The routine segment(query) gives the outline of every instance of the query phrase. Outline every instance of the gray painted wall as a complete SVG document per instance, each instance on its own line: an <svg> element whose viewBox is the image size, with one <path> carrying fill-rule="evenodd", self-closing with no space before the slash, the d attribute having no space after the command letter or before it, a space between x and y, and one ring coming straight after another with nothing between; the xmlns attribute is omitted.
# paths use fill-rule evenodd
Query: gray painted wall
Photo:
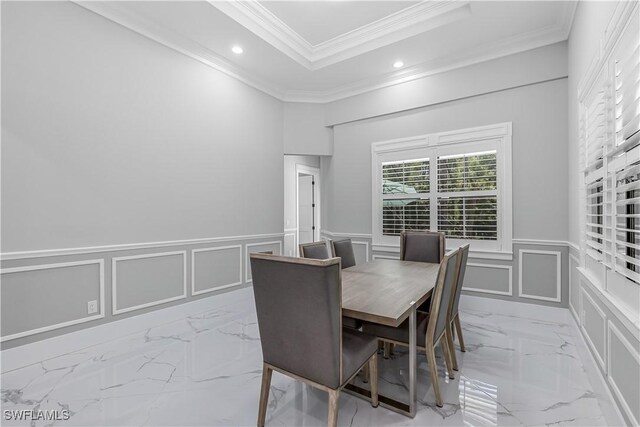
<svg viewBox="0 0 640 427"><path fill-rule="evenodd" d="M545 81L567 76L567 42L562 42L449 71L435 73L416 80L388 87L332 102L326 105L326 124L333 125L375 117L441 103L457 99L462 99L528 84L535 81Z"/></svg>
<svg viewBox="0 0 640 427"><path fill-rule="evenodd" d="M177 243L154 247L145 247L59 256L2 260L2 350L7 349L63 334L203 298L249 285L251 280L249 257L252 252L271 250L276 254L282 254L282 233L268 235L213 239L197 243ZM104 303L104 309L95 314L87 314L87 303L97 299L99 308ZM100 276L99 262L105 267ZM66 265L83 262L88 265ZM66 324L73 321L77 324Z"/></svg>
<svg viewBox="0 0 640 427"><path fill-rule="evenodd" d="M337 126L334 130L334 154L324 169L325 199L333 212L322 227L334 232L371 234L371 143L380 141L505 122L513 122L512 150L513 154L513 235L515 239L567 240L567 174L566 170L567 108L566 79L560 79L426 107L410 111Z"/></svg>
<svg viewBox="0 0 640 427"><path fill-rule="evenodd" d="M294 155L313 155L330 156L333 152L333 141L332 128L325 126L325 108L324 104L312 103L292 103L288 102L284 104L284 127L283 136L284 150L285 154Z"/></svg>
<svg viewBox="0 0 640 427"><path fill-rule="evenodd" d="M70 2L2 2L2 252L12 252L281 232L283 201L282 141L283 103L213 69L124 28ZM255 206L260 206L260 215L255 215Z"/></svg>
<svg viewBox="0 0 640 427"><path fill-rule="evenodd" d="M195 257L196 292L228 285L242 286L249 276L245 256L261 241L278 241L266 246L281 250L283 207L283 103L228 76L120 26L70 2L2 2L2 144L1 185L3 269L55 264L52 268L2 274L2 337L24 333L30 335L3 342L3 349L192 300L192 249L233 245L242 247L231 258L203 253ZM116 277L112 277L112 258L163 253L186 250L185 256L143 258L116 262ZM95 259L104 263L104 298L100 294L100 279L96 265L76 267L75 262ZM86 313L89 299L105 305L96 318ZM136 308L130 312L113 315L112 301L115 288L119 308ZM34 251L52 250L54 256L31 258ZM66 325L62 328L31 334L36 329ZM59 251L71 248L84 248L68 256ZM196 297L213 295L219 290Z"/></svg>

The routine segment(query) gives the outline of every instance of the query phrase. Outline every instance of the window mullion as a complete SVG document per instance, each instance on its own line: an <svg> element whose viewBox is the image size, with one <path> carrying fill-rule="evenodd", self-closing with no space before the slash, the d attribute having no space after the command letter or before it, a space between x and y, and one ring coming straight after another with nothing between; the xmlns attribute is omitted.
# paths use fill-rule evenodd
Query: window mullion
<svg viewBox="0 0 640 427"><path fill-rule="evenodd" d="M437 167L437 151L434 147L430 151L430 198L429 196L430 204L429 202L430 210L430 231L438 231L438 216L437 203L438 191L437 174L438 176Z"/></svg>

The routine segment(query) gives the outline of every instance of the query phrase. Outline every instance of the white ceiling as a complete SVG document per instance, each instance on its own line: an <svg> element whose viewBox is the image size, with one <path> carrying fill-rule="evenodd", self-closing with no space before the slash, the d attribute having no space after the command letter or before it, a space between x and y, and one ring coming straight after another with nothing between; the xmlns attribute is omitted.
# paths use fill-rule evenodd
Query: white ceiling
<svg viewBox="0 0 640 427"><path fill-rule="evenodd" d="M420 2L416 1L360 1L356 2L340 1L265 1L260 3L265 8L272 13L312 45L316 45L378 20Z"/></svg>
<svg viewBox="0 0 640 427"><path fill-rule="evenodd" d="M575 2L551 1L420 1L322 1L307 0L260 2L202 1L76 2L82 6L248 83L283 100L325 102L445 70L483 61L565 40L568 36L575 9ZM243 46L244 54L235 56L230 48L237 44ZM396 71L392 65L398 59L406 65Z"/></svg>

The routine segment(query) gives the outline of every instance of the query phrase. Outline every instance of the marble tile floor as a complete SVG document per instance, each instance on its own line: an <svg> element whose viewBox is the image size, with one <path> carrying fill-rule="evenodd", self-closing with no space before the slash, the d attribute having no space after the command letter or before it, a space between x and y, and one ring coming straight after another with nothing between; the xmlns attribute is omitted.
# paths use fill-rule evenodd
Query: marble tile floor
<svg viewBox="0 0 640 427"><path fill-rule="evenodd" d="M57 421L7 421L3 415L2 425L121 426L255 425L261 376L261 350L251 287L235 291L242 293L241 303L225 306L225 295L216 296L214 309L201 313L188 315L180 320L4 373L0 376L3 414L8 410L69 410L70 419ZM414 420L382 408L373 409L368 402L345 393L340 396L339 424L352 426L395 425L621 425L622 421L596 375L592 359L582 357L584 344L567 310L547 309L541 315L539 306L498 301L487 307L487 299L463 296L461 314L467 353L457 352L460 369L454 380L446 379L443 360L439 354L438 365L445 406L436 408L425 357L418 354L418 411ZM326 425L327 394L274 372L267 415L267 425L307 426ZM400 349L391 360L380 359L380 389L385 394L407 396L407 353Z"/></svg>

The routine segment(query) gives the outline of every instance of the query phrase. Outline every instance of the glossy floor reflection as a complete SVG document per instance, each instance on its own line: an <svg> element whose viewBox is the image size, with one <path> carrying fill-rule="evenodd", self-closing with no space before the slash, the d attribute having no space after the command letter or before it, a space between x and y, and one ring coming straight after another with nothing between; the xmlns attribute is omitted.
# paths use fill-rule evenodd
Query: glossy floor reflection
<svg viewBox="0 0 640 427"><path fill-rule="evenodd" d="M207 312L185 316L183 320L164 325L2 374L2 409L69 410L71 417L66 421L37 421L32 425L255 425L261 374L261 352L252 294L249 288L236 291L234 301L240 292L240 303L228 304L225 294L212 298L212 308ZM555 309L463 296L461 315L467 348L467 353L457 352L460 369L454 381L446 378L441 354L437 360L445 406L436 408L424 355L418 357L418 412L414 420L382 408L373 409L368 402L342 392L340 399L339 424L352 426L393 425L617 425L621 423L608 395L603 392L592 361L581 356L584 349L579 333L567 310ZM327 394L274 372L266 425L326 425ZM380 361L380 392L401 396L407 393L407 353L400 348L394 358ZM27 425L31 422L3 421L3 425Z"/></svg>

